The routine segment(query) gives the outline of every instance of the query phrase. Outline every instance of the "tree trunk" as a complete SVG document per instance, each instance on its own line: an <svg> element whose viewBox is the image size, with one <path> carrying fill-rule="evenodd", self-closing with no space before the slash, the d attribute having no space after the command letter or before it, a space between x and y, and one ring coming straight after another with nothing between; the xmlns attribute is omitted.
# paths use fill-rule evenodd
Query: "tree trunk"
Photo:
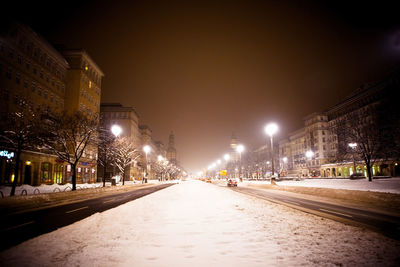
<svg viewBox="0 0 400 267"><path fill-rule="evenodd" d="M106 168L107 164L104 164L103 169L103 187L105 187L106 177L105 178L106 172Z"/></svg>
<svg viewBox="0 0 400 267"><path fill-rule="evenodd" d="M71 164L72 170L72 191L75 191L76 189L76 164Z"/></svg>
<svg viewBox="0 0 400 267"><path fill-rule="evenodd" d="M371 166L369 161L366 165L367 169L368 181L371 182L372 182L372 179Z"/></svg>
<svg viewBox="0 0 400 267"><path fill-rule="evenodd" d="M125 169L125 167L122 174L122 185L124 185L125 177L125 172L126 174Z"/></svg>
<svg viewBox="0 0 400 267"><path fill-rule="evenodd" d="M14 175L14 179L12 184L12 188L10 194L10 196L14 196L19 173L20 158L21 150L19 149L17 149L16 153L15 164Z"/></svg>

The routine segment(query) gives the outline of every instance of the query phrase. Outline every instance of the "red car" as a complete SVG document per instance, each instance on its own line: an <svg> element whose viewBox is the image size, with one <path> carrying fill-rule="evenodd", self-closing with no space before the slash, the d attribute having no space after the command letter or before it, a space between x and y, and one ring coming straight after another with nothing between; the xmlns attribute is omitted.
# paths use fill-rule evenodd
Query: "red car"
<svg viewBox="0 0 400 267"><path fill-rule="evenodd" d="M237 180L235 179L228 179L227 184L228 188L230 186L236 186L237 188Z"/></svg>

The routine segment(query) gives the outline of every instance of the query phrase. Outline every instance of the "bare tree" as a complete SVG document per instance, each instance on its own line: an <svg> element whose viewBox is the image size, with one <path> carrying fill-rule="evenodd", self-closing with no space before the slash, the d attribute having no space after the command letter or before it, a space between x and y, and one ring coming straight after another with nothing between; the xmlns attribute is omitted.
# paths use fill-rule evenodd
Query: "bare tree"
<svg viewBox="0 0 400 267"><path fill-rule="evenodd" d="M95 144L95 140L97 133L98 125L98 121L97 117L91 118L88 117L81 112L78 111L73 113L69 113L65 112L49 116L46 125L48 129L48 136L46 136L46 142L43 142L44 147L48 149L55 154L62 160L66 161L71 165L72 173L72 190L76 190L76 167L84 152L88 145Z"/></svg>
<svg viewBox="0 0 400 267"><path fill-rule="evenodd" d="M38 118L28 105L22 102L17 107L16 112L8 112L3 120L1 120L1 128L0 135L2 143L4 147L14 151L15 154L14 178L12 185L10 196L14 196L19 173L20 162L20 158L22 150L35 148L39 143L40 122L39 122Z"/></svg>
<svg viewBox="0 0 400 267"><path fill-rule="evenodd" d="M129 166L136 161L140 154L138 150L130 138L126 137L124 137L116 139L115 144L115 164L118 168L122 174L122 180L124 186L124 184L126 171Z"/></svg>
<svg viewBox="0 0 400 267"><path fill-rule="evenodd" d="M363 160L367 169L368 180L372 182L372 166L376 161L385 157L384 148L387 143L388 143L383 132L384 128L379 124L378 115L379 114L377 108L379 105L375 103L349 113L337 119L336 119L333 131L337 136L338 141L337 154L337 158L346 159L351 155L349 152L348 146L351 142L357 144L353 152L357 154L359 158Z"/></svg>
<svg viewBox="0 0 400 267"><path fill-rule="evenodd" d="M98 144L98 156L97 160L98 164L102 166L103 168L103 173L102 177L103 187L105 187L106 175L106 170L107 166L114 164L114 162L116 154L116 146L114 145L115 137L115 136L111 134L109 129L106 129L102 127L99 128L97 144Z"/></svg>

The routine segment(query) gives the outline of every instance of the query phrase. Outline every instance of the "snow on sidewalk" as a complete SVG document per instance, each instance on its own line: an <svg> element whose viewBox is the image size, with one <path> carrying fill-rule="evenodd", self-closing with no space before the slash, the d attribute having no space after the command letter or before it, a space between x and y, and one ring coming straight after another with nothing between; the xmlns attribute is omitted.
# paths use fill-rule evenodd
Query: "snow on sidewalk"
<svg viewBox="0 0 400 267"><path fill-rule="evenodd" d="M197 181L187 181L104 212L95 214L79 222L27 241L0 254L0 263L9 266L239 266L331 266L335 265L376 266L399 266L400 242L385 237L376 233L315 216L232 191L228 189Z"/></svg>

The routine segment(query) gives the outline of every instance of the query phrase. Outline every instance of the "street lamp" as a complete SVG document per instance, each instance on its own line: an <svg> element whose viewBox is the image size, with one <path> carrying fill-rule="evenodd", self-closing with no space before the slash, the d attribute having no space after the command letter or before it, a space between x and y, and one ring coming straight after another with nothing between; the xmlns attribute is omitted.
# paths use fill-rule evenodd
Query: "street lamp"
<svg viewBox="0 0 400 267"><path fill-rule="evenodd" d="M228 154L224 154L224 156L223 157L226 163L225 165L225 169L228 171L229 168L228 163L229 159L230 161L230 155Z"/></svg>
<svg viewBox="0 0 400 267"><path fill-rule="evenodd" d="M271 184L275 183L274 182L274 153L273 140L273 136L278 130L278 125L275 123L269 123L269 124L265 126L264 131L265 129L266 134L270 136L271 146L271 171L272 169Z"/></svg>
<svg viewBox="0 0 400 267"><path fill-rule="evenodd" d="M355 176L356 172L356 168L355 157L355 151L357 147L357 143L349 143L348 146L352 149L353 163L353 173Z"/></svg>
<svg viewBox="0 0 400 267"><path fill-rule="evenodd" d="M149 145L145 145L143 148L144 153L145 151L146 161L146 173L145 171L144 176L142 182L143 184L143 182L147 182L147 180L148 179L144 177L148 177L147 176L148 172L148 159L147 161L148 154L151 150L151 147ZM143 180L145 179L146 179L146 180L146 181Z"/></svg>
<svg viewBox="0 0 400 267"><path fill-rule="evenodd" d="M307 150L305 154L307 158L308 158L310 162L309 163L309 176L311 173L311 159L314 155L314 152L310 150Z"/></svg>
<svg viewBox="0 0 400 267"><path fill-rule="evenodd" d="M115 124L116 125L112 125L111 130L112 133L115 137L116 138L120 137L119 136L122 132L122 128L120 126ZM113 168L113 178L115 175L115 164L112 165L114 165ZM106 168L106 166L103 167ZM112 183L113 185L113 180Z"/></svg>
<svg viewBox="0 0 400 267"><path fill-rule="evenodd" d="M288 157L284 157L282 158L283 164L283 168L282 166L283 172L285 170L285 166L288 159L286 158ZM285 175L286 177L286 174Z"/></svg>
<svg viewBox="0 0 400 267"><path fill-rule="evenodd" d="M113 133L115 137L118 137L122 132L122 128L118 125L113 125L111 128L111 132Z"/></svg>
<svg viewBox="0 0 400 267"><path fill-rule="evenodd" d="M164 172L163 168L162 163L164 159L162 155L158 155L157 159L159 164L159 168L161 171L161 181L163 181L163 176Z"/></svg>
<svg viewBox="0 0 400 267"><path fill-rule="evenodd" d="M241 154L244 150L244 146L241 144L239 144L236 148L236 150L239 154L239 162L240 166L239 171L239 178L242 182L242 171L241 164L242 166L241 159Z"/></svg>

